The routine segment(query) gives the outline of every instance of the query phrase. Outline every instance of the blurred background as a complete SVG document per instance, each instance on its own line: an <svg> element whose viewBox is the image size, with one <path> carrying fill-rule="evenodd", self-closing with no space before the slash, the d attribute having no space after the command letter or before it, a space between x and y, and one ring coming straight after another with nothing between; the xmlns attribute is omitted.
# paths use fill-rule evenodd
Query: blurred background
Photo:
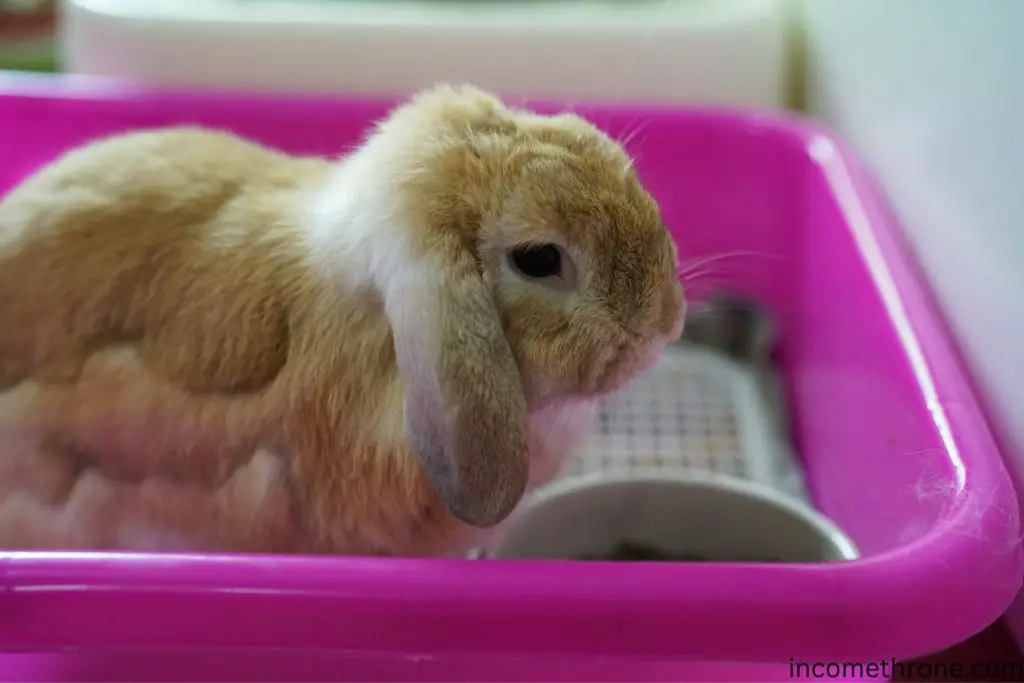
<svg viewBox="0 0 1024 683"><path fill-rule="evenodd" d="M798 110L825 121L854 147L880 181L942 303L987 401L995 430L1002 436L1009 466L1020 479L1024 469L1024 386L1016 377L1024 331L1024 223L1020 219L1024 154L1024 82L1018 71L1024 64L1024 1L1008 0L67 0L0 0L0 69L65 72L120 77L164 85L288 91L403 93L438 80L467 80L505 94L563 99L621 99ZM1024 638L1024 602L1007 615L1019 638Z"/></svg>

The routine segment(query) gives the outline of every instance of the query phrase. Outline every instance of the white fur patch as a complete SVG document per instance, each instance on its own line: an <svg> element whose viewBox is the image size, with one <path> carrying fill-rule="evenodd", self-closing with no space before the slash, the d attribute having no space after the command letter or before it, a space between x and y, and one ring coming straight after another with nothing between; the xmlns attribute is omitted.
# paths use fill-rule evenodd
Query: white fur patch
<svg viewBox="0 0 1024 683"><path fill-rule="evenodd" d="M386 315L392 323L396 344L421 343L436 339L436 335L416 333L436 325L437 275L443 266L430 261L413 243L414 226L408 224L397 204L403 150L390 135L378 134L349 157L341 161L325 186L320 188L309 211L308 247L310 260L324 274L327 281L338 286L339 295L373 289L381 294ZM432 367L403 367L404 383L439 395ZM422 348L399 349L400 357L417 361L436 357L438 350Z"/></svg>
<svg viewBox="0 0 1024 683"><path fill-rule="evenodd" d="M386 172L390 165L379 159L374 146L368 145L340 163L325 186L319 189L309 210L309 229L307 235L311 261L333 280L344 286L350 292L372 287L386 288L395 276L407 271L417 257L410 243L410 226L401 224L395 204L396 192L394 175Z"/></svg>
<svg viewBox="0 0 1024 683"><path fill-rule="evenodd" d="M309 211L309 226L307 238L311 261L333 282L349 293L373 289L381 293L388 318L407 328L426 328L437 323L430 318L441 264L433 263L413 242L414 226L408 224L397 204L404 150L395 140L393 134L383 135L378 134L357 151L339 163L326 186L320 189ZM429 351L418 356L432 357Z"/></svg>

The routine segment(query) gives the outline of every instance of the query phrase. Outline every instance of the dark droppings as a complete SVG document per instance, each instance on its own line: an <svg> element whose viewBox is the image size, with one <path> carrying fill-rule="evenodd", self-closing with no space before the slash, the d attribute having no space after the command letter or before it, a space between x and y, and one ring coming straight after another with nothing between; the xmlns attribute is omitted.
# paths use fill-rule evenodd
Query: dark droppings
<svg viewBox="0 0 1024 683"><path fill-rule="evenodd" d="M622 541L615 546L610 553L603 555L591 554L580 556L576 559L586 561L617 561L696 562L707 561L702 557L690 554L674 554L640 543L629 541Z"/></svg>
<svg viewBox="0 0 1024 683"><path fill-rule="evenodd" d="M670 553L641 543L630 541L622 541L615 546L610 553L603 555L590 554L577 556L578 561L645 562L702 562L713 561L709 558L687 553ZM736 562L744 561L768 563L783 562L778 557L753 560L730 560Z"/></svg>

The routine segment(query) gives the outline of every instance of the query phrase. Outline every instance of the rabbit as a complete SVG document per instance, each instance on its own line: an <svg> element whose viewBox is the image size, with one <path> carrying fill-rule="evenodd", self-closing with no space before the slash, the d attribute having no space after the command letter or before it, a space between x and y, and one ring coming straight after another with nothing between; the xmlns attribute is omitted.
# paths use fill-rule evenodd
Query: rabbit
<svg viewBox="0 0 1024 683"><path fill-rule="evenodd" d="M575 114L543 115L512 107L477 86L439 85L422 90L395 106L351 152L336 159L296 157L226 131L190 126L132 131L85 143L32 174L0 201L0 547L446 557L463 554L501 526L527 492L550 480L588 431L598 402L650 367L682 329L685 309L676 246L624 148Z"/></svg>

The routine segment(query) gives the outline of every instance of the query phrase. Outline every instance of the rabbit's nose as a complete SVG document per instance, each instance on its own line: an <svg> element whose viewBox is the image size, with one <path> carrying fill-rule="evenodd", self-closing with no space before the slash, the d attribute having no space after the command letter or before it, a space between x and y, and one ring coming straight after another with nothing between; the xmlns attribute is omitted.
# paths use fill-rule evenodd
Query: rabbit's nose
<svg viewBox="0 0 1024 683"><path fill-rule="evenodd" d="M631 338L646 342L660 342L673 341L681 337L685 315L685 306L682 287L678 282L673 282L652 295L621 316L624 320L623 326Z"/></svg>

